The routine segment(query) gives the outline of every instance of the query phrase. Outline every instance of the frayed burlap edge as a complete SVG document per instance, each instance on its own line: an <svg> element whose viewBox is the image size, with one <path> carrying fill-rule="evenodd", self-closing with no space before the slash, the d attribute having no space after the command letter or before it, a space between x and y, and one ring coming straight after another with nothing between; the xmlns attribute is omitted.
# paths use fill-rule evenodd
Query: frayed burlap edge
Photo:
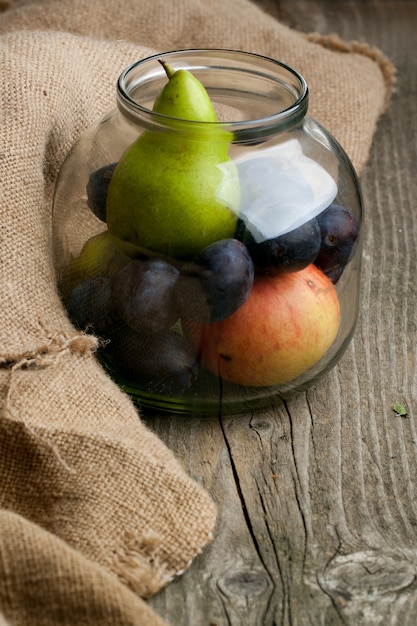
<svg viewBox="0 0 417 626"><path fill-rule="evenodd" d="M38 346L36 350L15 354L9 353L0 355L0 367L7 367L11 369L22 369L33 366L38 367L45 367L53 363L67 352L83 356L96 350L99 344L99 339L92 335L88 335L84 333L79 333L69 336L64 333L54 333L47 336L45 342Z"/></svg>
<svg viewBox="0 0 417 626"><path fill-rule="evenodd" d="M30 368L41 369L55 364L68 353L83 357L92 356L100 343L96 337L82 333L72 335L56 334L48 334L46 342L40 345L36 351L19 354L0 355L0 369L8 371L9 375L5 391L1 414L7 418L16 421L21 421L20 416L15 414L13 407L12 397L14 393L15 381L15 376L18 371ZM26 430L37 440L52 450L58 462L68 471L73 471L63 459L57 447L47 441L34 429L23 423Z"/></svg>
<svg viewBox="0 0 417 626"><path fill-rule="evenodd" d="M35 351L29 351L19 354L8 354L0 355L0 369L8 371L9 375L4 396L2 408L2 414L6 417L13 420L20 421L20 417L14 413L12 400L15 384L15 375L18 371L30 368L34 368L41 369L55 364L68 353L83 357L92 356L97 349L99 344L98 338L84 333L78 333L71 336L59 333L48 334L45 342L40 345ZM25 425L28 431L38 439L42 439L34 430ZM58 460L67 467L58 451L54 449L55 453Z"/></svg>
<svg viewBox="0 0 417 626"><path fill-rule="evenodd" d="M168 572L166 565L158 554L158 550L161 540L157 532L150 531L140 537L126 532L122 548L115 552L109 564L111 570L118 576L119 580L143 598L148 598L155 594L158 590L182 574L188 569L192 562L203 550L200 550L192 557L184 569L176 571L174 575ZM209 542L213 540L212 533L209 537Z"/></svg>
<svg viewBox="0 0 417 626"><path fill-rule="evenodd" d="M74 354L83 357L93 354L97 349L99 345L99 340L95 336L82 333L77 333L71 336L61 333L56 333L52 334L47 334L46 341L40 345L35 351L28 351L18 354L0 354L0 369L4 369L8 370L10 374L3 406L3 410L5 414L10 413L10 399L13 393L13 387L14 375L16 371L31 368L44 368L56 363L68 353Z"/></svg>

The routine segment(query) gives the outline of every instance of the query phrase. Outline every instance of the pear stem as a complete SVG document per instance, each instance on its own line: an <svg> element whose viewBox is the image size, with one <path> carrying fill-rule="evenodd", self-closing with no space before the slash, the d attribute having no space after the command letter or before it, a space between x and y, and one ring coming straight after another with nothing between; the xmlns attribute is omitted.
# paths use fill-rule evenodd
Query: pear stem
<svg viewBox="0 0 417 626"><path fill-rule="evenodd" d="M175 69L169 64L166 61L159 59L158 60L163 67L167 75L168 79L169 79L174 75L175 71Z"/></svg>

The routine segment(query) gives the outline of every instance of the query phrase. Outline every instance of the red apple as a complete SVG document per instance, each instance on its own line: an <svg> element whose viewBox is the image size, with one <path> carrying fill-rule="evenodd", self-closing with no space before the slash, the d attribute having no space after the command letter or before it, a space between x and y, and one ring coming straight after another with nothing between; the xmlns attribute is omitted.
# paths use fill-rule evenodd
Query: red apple
<svg viewBox="0 0 417 626"><path fill-rule="evenodd" d="M299 376L317 362L327 351L335 339L340 324L340 308L335 286L314 264L300 271L276 276L256 276L252 290L247 300L234 314L222 321L210 323L193 323L186 326L200 354L202 365L211 372L225 380L247 386L266 386L283 384Z"/></svg>

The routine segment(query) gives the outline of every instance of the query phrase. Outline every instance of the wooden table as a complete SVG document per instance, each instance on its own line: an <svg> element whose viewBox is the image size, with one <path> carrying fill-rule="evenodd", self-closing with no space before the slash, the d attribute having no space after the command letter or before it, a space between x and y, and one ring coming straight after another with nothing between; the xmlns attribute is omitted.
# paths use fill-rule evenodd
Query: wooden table
<svg viewBox="0 0 417 626"><path fill-rule="evenodd" d="M214 542L195 560L189 570L150 601L155 610L174 626L380 625L417 625L417 129L417 1L407 0L257 0L261 7L299 30L338 34L346 40L363 40L382 49L398 68L398 86L389 111L379 123L368 165L361 175L366 212L361 311L354 341L336 368L314 388L275 408L232 417L212 418L182 417L160 413L144 415L147 422L183 462L189 473L207 488L218 505L219 517ZM407 415L401 416L392 411L396 402L406 407Z"/></svg>

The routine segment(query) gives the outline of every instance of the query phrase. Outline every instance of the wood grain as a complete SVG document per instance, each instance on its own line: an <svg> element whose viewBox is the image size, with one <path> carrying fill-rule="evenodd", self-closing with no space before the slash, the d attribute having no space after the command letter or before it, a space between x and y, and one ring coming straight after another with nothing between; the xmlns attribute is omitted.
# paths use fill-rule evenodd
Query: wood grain
<svg viewBox="0 0 417 626"><path fill-rule="evenodd" d="M398 68L398 88L388 112L379 124L368 163L361 177L366 212L361 309L354 341L336 368L318 386L275 408L232 417L190 418L150 412L144 415L149 426L174 450L189 472L209 490L219 507L218 526L213 544L196 558L189 570L150 601L155 610L173 625L190 626L389 625L409 626L417 624L417 444L416 421L417 367L417 290L415 274L417 263L417 69L417 4L412 0L258 0L257 4L272 15L301 30L340 34L343 39L365 41L382 49ZM392 408L398 402L406 407L407 416L397 415Z"/></svg>

